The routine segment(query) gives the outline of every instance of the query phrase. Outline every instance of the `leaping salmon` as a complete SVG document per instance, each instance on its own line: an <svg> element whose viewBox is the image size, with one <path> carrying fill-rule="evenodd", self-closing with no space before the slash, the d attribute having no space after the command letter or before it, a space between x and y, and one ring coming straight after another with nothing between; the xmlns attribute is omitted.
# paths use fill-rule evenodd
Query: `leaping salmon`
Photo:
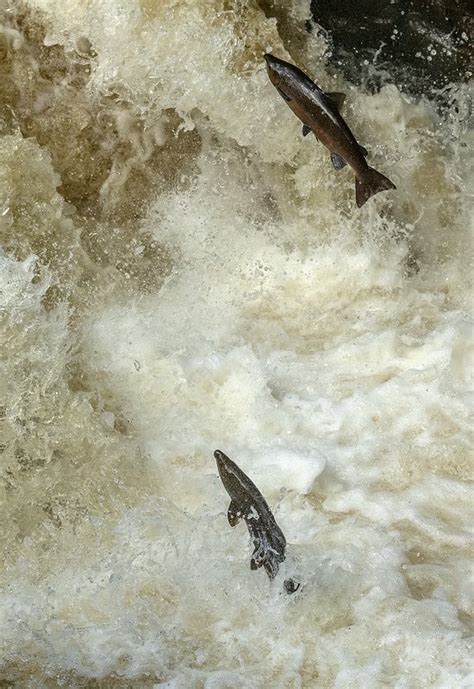
<svg viewBox="0 0 474 689"><path fill-rule="evenodd" d="M395 185L389 179L366 163L367 150L359 144L339 111L345 97L343 93L325 93L298 67L267 53L265 57L269 78L287 104L303 123L303 137L312 132L315 136L330 152L334 168L338 170L349 164L356 174L356 203L359 208L372 196L383 190L396 189Z"/></svg>
<svg viewBox="0 0 474 689"><path fill-rule="evenodd" d="M269 507L259 490L247 475L226 455L221 450L216 450L214 454L221 480L231 500L227 513L228 522L233 528L242 518L245 522L254 545L250 566L253 571L263 566L270 580L274 579L278 572L281 563L285 560L286 540ZM300 587L300 583L289 577L283 583L285 591L289 594L296 592Z"/></svg>
<svg viewBox="0 0 474 689"><path fill-rule="evenodd" d="M255 485L233 461L220 450L214 452L220 477L231 499L227 514L229 523L233 528L241 518L245 521L254 545L254 551L251 558L251 569L256 569L263 566L271 580L275 577L279 569L279 565L285 558L286 540L265 500Z"/></svg>

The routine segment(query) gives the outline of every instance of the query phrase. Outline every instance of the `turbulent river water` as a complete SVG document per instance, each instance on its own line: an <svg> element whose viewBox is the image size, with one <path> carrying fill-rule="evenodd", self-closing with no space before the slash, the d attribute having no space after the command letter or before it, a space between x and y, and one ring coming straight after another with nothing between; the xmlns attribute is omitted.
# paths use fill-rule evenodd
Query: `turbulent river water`
<svg viewBox="0 0 474 689"><path fill-rule="evenodd" d="M148 689L467 689L471 686L469 636L472 620L471 536L472 506L468 393L472 351L468 188L471 182L466 85L451 85L442 115L428 99L408 97L391 84L372 95L347 83L326 65L324 37L304 30L309 3L211 0L0 0L0 127L1 471L0 686L33 689L73 688ZM376 167L398 185L356 209L352 171L333 171L328 152L311 137L302 138L300 125L268 80L261 55L268 51L302 66L325 90L347 92L344 114ZM229 499L218 477L213 450L221 448L251 476L271 506L288 542L287 558L274 582L249 568L251 548L244 524L231 529L225 517ZM302 582L297 594L287 595L281 582L290 575Z"/></svg>

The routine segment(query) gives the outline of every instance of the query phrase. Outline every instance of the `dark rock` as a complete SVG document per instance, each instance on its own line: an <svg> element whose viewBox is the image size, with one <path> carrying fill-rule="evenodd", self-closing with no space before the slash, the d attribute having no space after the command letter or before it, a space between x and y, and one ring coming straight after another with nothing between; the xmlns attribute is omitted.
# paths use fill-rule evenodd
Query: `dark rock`
<svg viewBox="0 0 474 689"><path fill-rule="evenodd" d="M470 44L472 38L473 18L472 4L466 0L427 0L423 3L416 0L324 0L311 0L311 11L316 25L311 30L318 30L318 26L328 35L331 47L329 62L348 79L371 90L377 90L384 83L396 83L401 90L415 94L423 93L434 98L438 92L452 82L466 81L471 77L472 59Z"/></svg>

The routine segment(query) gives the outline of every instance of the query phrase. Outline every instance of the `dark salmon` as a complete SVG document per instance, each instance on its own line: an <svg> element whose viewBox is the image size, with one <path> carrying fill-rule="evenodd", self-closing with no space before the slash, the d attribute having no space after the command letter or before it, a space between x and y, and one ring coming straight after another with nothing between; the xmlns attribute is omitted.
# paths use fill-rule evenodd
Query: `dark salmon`
<svg viewBox="0 0 474 689"><path fill-rule="evenodd" d="M233 528L241 518L245 521L254 545L254 551L251 558L251 569L256 569L263 566L271 580L276 576L280 564L285 558L286 540L263 496L251 480L233 461L220 450L216 450L214 454L221 480L231 499L227 514L229 523Z"/></svg>
<svg viewBox="0 0 474 689"><path fill-rule="evenodd" d="M291 109L303 123L303 135L313 132L315 136L331 153L331 159L335 169L342 169L347 163L354 170L356 177L356 203L359 208L373 195L383 190L396 189L395 185L386 177L366 163L367 151L359 144L339 111L345 97L343 93L324 93L300 68L266 53L265 58L269 77L275 87Z"/></svg>

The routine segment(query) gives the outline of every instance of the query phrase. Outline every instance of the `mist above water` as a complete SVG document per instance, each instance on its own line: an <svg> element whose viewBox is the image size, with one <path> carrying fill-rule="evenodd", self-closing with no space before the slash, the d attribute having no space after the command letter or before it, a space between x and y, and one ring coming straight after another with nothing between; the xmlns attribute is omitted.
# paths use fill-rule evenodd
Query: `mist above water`
<svg viewBox="0 0 474 689"><path fill-rule="evenodd" d="M0 3L0 232L2 501L0 623L2 634L0 677L8 686L31 688L84 687L256 688L459 689L470 686L468 635L472 618L471 545L472 500L469 410L472 334L466 315L471 305L468 86L451 86L455 105L441 117L428 99L408 97L389 84L371 96L326 69L324 38L301 30L310 13L304 2L275 3L276 18L255 3L234 2L29 0L25 3ZM375 167L395 181L397 191L377 195L360 210L355 207L353 173L332 170L328 152L311 137L302 138L300 125L268 81L261 55L268 51L300 65L326 90L347 92L344 114ZM228 500L212 457L219 446L251 476L271 506L287 540L287 559L274 583L249 567L251 548L244 525L230 529L226 517ZM285 576L296 576L303 586L293 597L283 592Z"/></svg>

